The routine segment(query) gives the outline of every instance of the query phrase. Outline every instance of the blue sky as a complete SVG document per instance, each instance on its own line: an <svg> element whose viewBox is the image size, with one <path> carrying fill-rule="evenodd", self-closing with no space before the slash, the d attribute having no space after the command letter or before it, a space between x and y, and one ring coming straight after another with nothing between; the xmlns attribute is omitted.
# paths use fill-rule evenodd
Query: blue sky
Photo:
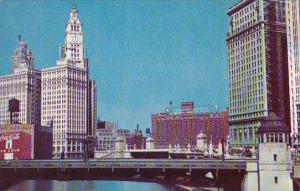
<svg viewBox="0 0 300 191"><path fill-rule="evenodd" d="M16 1L0 0L0 76L11 72L11 56L18 44L18 35L22 34L22 39L27 42L34 55L36 68L38 69L55 66L58 55L58 46L63 43L65 27L71 7L74 2L79 10L79 17L83 25L85 45L88 51L91 78L96 80L97 84L98 104L97 102L98 115L99 119L118 122L121 128L135 129L137 123L144 129L151 126L151 114L164 111L171 99L176 108L180 107L180 101L194 101L197 107L202 107L208 105L218 105L220 110L225 109L228 104L227 61L226 36L228 25L227 9L234 4L237 0L188 0L184 1L168 0L153 0L95 1L57 1Z"/></svg>

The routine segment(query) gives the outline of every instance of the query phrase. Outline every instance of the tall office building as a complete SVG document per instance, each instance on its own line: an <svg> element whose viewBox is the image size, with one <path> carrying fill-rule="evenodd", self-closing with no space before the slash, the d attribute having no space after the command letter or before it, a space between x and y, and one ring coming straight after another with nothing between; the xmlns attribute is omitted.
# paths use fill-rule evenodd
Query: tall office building
<svg viewBox="0 0 300 191"><path fill-rule="evenodd" d="M273 113L285 122L290 129L289 76L288 70L287 47L285 5L286 0L242 0L227 10L230 18L230 25L227 39L229 75L229 101L230 105L229 116L230 137L231 145L236 146L256 146L258 142L257 135L257 131L262 121Z"/></svg>
<svg viewBox="0 0 300 191"><path fill-rule="evenodd" d="M300 128L300 0L289 0L286 4L286 21L287 27L288 55L289 71L290 99L291 121L291 132L294 138L297 138Z"/></svg>
<svg viewBox="0 0 300 191"><path fill-rule="evenodd" d="M12 57L12 73L0 77L0 124L8 124L10 120L10 117L8 109L8 101L13 98L19 99L20 103L19 122L26 124L35 125L36 128L40 126L40 111L41 81L41 76L40 71L34 70L34 61L32 53L25 42L21 40L21 36L19 36L19 46L15 51Z"/></svg>
<svg viewBox="0 0 300 191"><path fill-rule="evenodd" d="M89 102L97 98L90 99L88 68L88 60L85 55L82 27L81 23L78 17L78 11L74 5L71 10L69 19L66 26L65 35L65 40L63 45L60 49L60 55L57 61L57 66L45 69L42 70L42 114L41 118L42 124L46 124L51 121L53 122L53 158L60 158L62 155L66 158L83 158L85 153L85 146L88 133L88 121L91 110L89 105L95 104Z"/></svg>

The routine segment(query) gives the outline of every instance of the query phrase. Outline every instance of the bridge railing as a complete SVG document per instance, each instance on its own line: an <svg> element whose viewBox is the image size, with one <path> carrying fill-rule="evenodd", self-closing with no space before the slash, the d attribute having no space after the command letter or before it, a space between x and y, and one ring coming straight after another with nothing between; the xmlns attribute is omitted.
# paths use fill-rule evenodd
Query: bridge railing
<svg viewBox="0 0 300 191"><path fill-rule="evenodd" d="M255 160L200 160L192 159L188 160L184 159L99 159L97 160L18 160L4 161L0 161L0 168L12 168L16 169L21 168L51 169L55 168L68 169L76 168L80 169L85 168L91 169L96 168L133 168L156 169L246 169L246 162L255 162Z"/></svg>

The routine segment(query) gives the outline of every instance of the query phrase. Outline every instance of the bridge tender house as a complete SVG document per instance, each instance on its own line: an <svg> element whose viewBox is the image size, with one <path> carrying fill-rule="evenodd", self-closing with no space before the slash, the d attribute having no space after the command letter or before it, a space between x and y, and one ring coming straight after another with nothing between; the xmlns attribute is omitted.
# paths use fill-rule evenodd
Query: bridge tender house
<svg viewBox="0 0 300 191"><path fill-rule="evenodd" d="M34 127L33 125L21 124L2 124L4 125L0 125L0 160L24 159L33 159L34 157Z"/></svg>

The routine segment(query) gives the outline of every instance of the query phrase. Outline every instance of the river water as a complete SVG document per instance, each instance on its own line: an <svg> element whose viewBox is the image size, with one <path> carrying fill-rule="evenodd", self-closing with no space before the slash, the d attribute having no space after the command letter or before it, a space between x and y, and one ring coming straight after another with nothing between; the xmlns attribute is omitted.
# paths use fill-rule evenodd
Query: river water
<svg viewBox="0 0 300 191"><path fill-rule="evenodd" d="M168 186L155 183L136 182L122 181L68 181L44 180L46 181L38 180L28 180L17 183L4 191L174 191L176 186Z"/></svg>

